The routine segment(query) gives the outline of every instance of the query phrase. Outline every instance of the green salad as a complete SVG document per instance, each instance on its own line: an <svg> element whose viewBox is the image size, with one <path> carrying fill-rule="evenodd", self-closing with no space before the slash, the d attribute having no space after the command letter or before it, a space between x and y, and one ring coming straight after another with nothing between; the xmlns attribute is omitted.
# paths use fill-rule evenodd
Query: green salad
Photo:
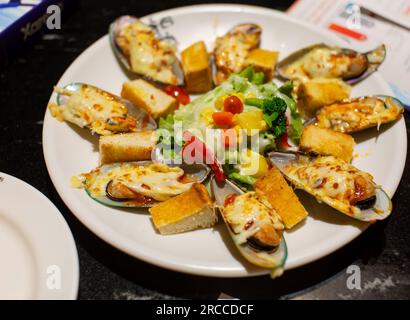
<svg viewBox="0 0 410 320"><path fill-rule="evenodd" d="M182 132L188 131L196 135L201 135L201 139L206 136L207 129L221 129L229 136L241 132L234 143L223 141L212 145L212 150L216 155L223 154L223 158L217 157L222 164L225 174L231 179L245 188L250 189L258 177L269 169L264 156L265 151L286 147L290 144L298 145L303 126L301 117L297 111L296 104L291 95L293 88L292 82L287 82L281 86L277 86L274 82L265 82L263 73L254 71L252 67L248 67L238 74L231 75L229 79L209 92L197 98L190 103L177 109L173 114L159 120L159 134L161 143L169 148L164 149L164 157L178 157L184 142L182 138ZM252 145L252 147L239 148L240 143L242 146ZM177 131L181 131L179 135Z"/></svg>

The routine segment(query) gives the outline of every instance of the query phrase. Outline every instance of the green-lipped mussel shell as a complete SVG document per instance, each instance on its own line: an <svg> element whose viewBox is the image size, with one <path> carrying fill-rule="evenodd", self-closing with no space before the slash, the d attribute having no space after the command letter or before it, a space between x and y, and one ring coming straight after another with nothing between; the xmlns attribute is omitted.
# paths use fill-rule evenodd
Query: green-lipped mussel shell
<svg viewBox="0 0 410 320"><path fill-rule="evenodd" d="M389 216L392 210L392 204L391 200L385 191L381 187L376 185L375 188L375 196L376 198L372 206L368 209L362 210L357 214L353 215L347 215L358 220L367 221L382 220ZM291 164L308 163L314 159L314 156L297 152L284 152L272 151L267 156L270 162L277 167L286 178L296 187L308 192L303 186L303 184L296 181L291 177L290 177L284 167ZM324 202L329 205L332 205L325 200L327 199L316 199L319 201Z"/></svg>
<svg viewBox="0 0 410 320"><path fill-rule="evenodd" d="M224 215L221 213L223 219L230 235L231 236L236 247L244 258L251 263L260 267L271 269L271 276L274 277L279 276L283 273L284 267L287 257L287 245L284 237L282 234L282 240L279 246L275 250L270 252L268 251L256 250L247 242L238 245L234 239L235 236L229 224L225 219ZM213 176L210 183L212 192L217 205L223 206L225 199L228 195L235 194L239 195L244 193L240 188L228 180L222 183L217 182Z"/></svg>

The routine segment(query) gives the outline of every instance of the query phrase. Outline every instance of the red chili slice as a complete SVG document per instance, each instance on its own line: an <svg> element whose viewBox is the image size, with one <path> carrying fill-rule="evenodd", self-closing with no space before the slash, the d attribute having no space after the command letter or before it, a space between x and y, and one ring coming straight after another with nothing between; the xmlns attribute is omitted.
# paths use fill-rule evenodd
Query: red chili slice
<svg viewBox="0 0 410 320"><path fill-rule="evenodd" d="M222 182L226 180L226 177L223 171L222 167L216 158L211 150L207 148L205 144L199 139L188 131L184 131L183 137L186 142L182 149L182 156L184 160L188 163L198 163L205 164L209 165L214 174L217 181Z"/></svg>

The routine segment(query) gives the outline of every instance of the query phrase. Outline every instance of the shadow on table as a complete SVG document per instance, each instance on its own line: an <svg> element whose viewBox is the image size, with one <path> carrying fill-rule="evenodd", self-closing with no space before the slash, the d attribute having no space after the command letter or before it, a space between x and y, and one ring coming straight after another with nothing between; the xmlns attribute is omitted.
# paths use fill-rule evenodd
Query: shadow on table
<svg viewBox="0 0 410 320"><path fill-rule="evenodd" d="M114 248L96 236L71 214L56 192L50 180L50 193L53 201L59 208L66 218L78 243L83 248L98 261L120 276L149 290L178 298L215 299L222 293L235 298L244 299L275 299L295 297L303 291L309 291L330 281L332 277L335 277L358 259L366 265L371 259L380 255L385 245L384 229L387 221L382 221L371 226L357 238L347 245L326 257L302 267L286 271L283 276L272 281L268 275L246 278L214 278L189 275L171 271L157 267L134 258ZM79 298L81 298L81 281Z"/></svg>

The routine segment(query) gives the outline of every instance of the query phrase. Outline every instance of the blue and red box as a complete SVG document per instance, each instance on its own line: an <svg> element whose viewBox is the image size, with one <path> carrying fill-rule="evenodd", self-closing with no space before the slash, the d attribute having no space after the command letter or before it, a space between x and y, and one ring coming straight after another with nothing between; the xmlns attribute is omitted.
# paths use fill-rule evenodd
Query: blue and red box
<svg viewBox="0 0 410 320"><path fill-rule="evenodd" d="M74 8L76 4L77 0L0 0L0 65L4 65L23 48L32 43L39 36L46 26L48 18L56 11L51 10L47 11L50 6L58 6L62 16L62 18Z"/></svg>

